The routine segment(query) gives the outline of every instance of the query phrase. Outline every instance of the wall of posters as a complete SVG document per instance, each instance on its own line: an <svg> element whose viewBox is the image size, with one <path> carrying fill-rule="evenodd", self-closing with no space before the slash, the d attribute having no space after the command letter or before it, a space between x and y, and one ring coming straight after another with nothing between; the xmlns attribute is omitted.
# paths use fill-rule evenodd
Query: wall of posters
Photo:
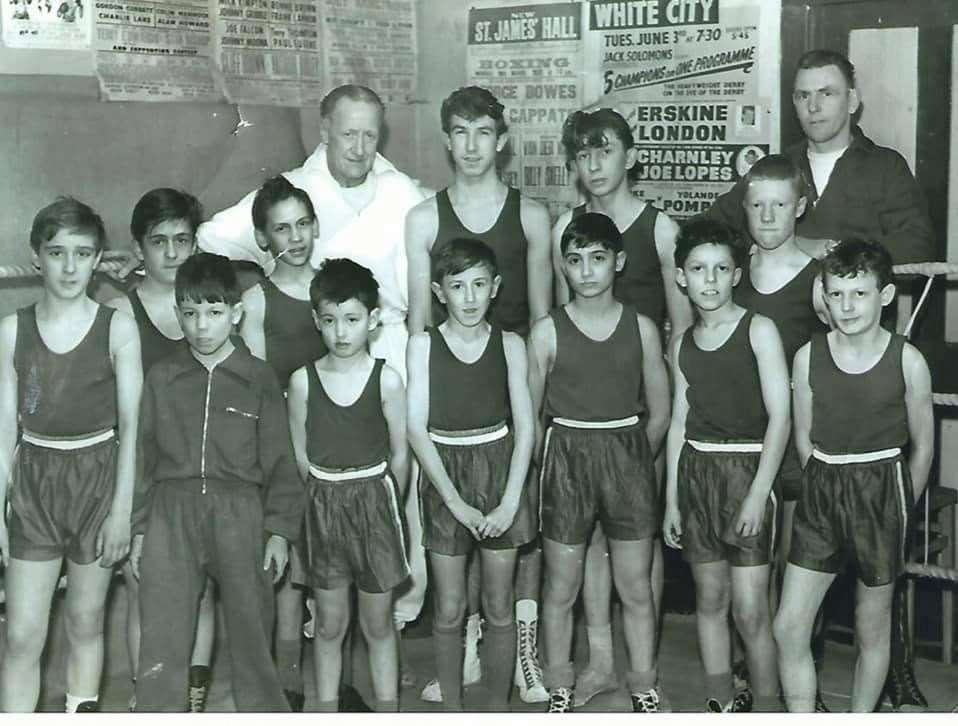
<svg viewBox="0 0 958 726"><path fill-rule="evenodd" d="M212 70L210 6L206 0L94 0L95 16L95 67L102 94L109 101L214 101L222 98L215 85Z"/></svg>
<svg viewBox="0 0 958 726"><path fill-rule="evenodd" d="M318 105L324 93L320 39L320 22L321 0L211 0L215 5L215 55L223 77L225 94L230 102L286 106L301 106Z"/></svg>
<svg viewBox="0 0 958 726"><path fill-rule="evenodd" d="M506 183L547 204L554 215L577 199L578 193L570 180L561 143L562 123L569 114L583 105L582 2L560 2L475 8L469 11L468 21L467 74L469 83L489 88L505 106L510 135L510 157L503 170Z"/></svg>
<svg viewBox="0 0 958 726"><path fill-rule="evenodd" d="M91 0L0 0L0 23L4 45L11 48L84 49L90 49L92 30L92 15L89 7Z"/></svg>
<svg viewBox="0 0 958 726"><path fill-rule="evenodd" d="M329 89L348 82L367 86L377 92L385 102L404 102L414 98L417 90L418 68L418 56L416 0L322 0L322 33L326 85Z"/></svg>

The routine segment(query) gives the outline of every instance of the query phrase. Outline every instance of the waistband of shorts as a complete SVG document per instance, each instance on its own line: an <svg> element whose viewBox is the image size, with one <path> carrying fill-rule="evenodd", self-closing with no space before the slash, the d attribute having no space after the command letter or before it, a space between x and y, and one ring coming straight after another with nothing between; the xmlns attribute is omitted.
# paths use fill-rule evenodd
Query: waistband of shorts
<svg viewBox="0 0 958 726"><path fill-rule="evenodd" d="M455 431L432 429L428 432L429 438L436 443L453 446L471 446L493 442L504 438L509 434L509 429L505 421L490 426L476 429Z"/></svg>
<svg viewBox="0 0 958 726"><path fill-rule="evenodd" d="M61 450L78 450L99 444L114 438L116 434L112 427L101 431L77 436L59 437L53 437L34 433L24 429L21 434L21 441L40 447Z"/></svg>
<svg viewBox="0 0 958 726"><path fill-rule="evenodd" d="M388 465L385 460L377 464L370 466L360 468L346 469L335 469L323 468L310 463L309 468L310 475L316 479L322 481L336 482L374 478L383 476L386 473Z"/></svg>
<svg viewBox="0 0 958 726"><path fill-rule="evenodd" d="M837 454L829 454L813 448L812 456L822 462L835 465L869 463L897 458L902 454L902 450L897 447L861 453Z"/></svg>
<svg viewBox="0 0 958 726"><path fill-rule="evenodd" d="M761 453L763 446L763 442L711 442L688 439L685 442L692 448L698 451L708 453Z"/></svg>
<svg viewBox="0 0 958 726"><path fill-rule="evenodd" d="M569 428L582 429L586 429L609 430L630 427L638 424L640 420L638 413L628 417L618 419L598 421L585 421L561 417L552 417L552 424Z"/></svg>

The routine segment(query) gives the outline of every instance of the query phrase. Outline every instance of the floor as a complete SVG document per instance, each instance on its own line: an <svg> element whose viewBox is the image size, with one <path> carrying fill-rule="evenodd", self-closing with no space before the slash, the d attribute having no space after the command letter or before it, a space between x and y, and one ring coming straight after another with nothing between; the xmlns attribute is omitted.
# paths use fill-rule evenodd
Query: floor
<svg viewBox="0 0 958 726"><path fill-rule="evenodd" d="M697 651L694 616L666 614L660 652L660 674L666 693L676 711L701 711L703 679ZM105 711L125 711L130 693L130 678L123 627L126 605L122 581L117 580L107 624L107 656L105 684L100 700ZM426 624L409 629L403 639L402 651L406 667L417 676L417 686L403 689L401 696L401 711L441 711L441 706L421 702L418 697L422 685L433 675L431 641ZM60 711L63 705L65 640L59 598L55 601L50 640L45 657L41 711ZM933 710L950 711L958 701L958 666L949 666L920 658L915 664L918 680ZM829 641L824 676L826 704L834 711L848 709L854 652L851 647ZM208 711L233 711L228 664L222 645L226 635L219 633L220 645L213 669L214 679L208 706ZM619 691L598 697L581 710L596 712L630 711L630 702L624 686ZM616 617L614 628L617 667L620 674L627 669L620 622ZM304 652L304 669L306 676L306 710L310 708L313 697L311 682L314 664L308 644ZM465 699L467 710L481 710L485 700L482 685L467 688ZM587 660L585 637L580 623L576 641L576 661L580 668ZM370 693L365 668L356 665L357 686L365 694ZM514 711L542 711L541 704L523 704L513 695ZM365 654L360 643L356 648L357 664L361 664Z"/></svg>

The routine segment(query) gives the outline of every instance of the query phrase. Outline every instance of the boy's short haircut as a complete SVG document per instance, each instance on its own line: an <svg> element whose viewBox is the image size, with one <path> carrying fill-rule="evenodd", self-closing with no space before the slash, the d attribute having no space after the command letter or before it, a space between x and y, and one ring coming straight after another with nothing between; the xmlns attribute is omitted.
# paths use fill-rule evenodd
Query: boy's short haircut
<svg viewBox="0 0 958 726"><path fill-rule="evenodd" d="M879 243L855 238L849 238L841 241L830 250L822 260L823 281L826 274L842 277L854 277L861 273L873 273L877 279L879 291L893 281L892 258L887 249Z"/></svg>
<svg viewBox="0 0 958 726"><path fill-rule="evenodd" d="M801 170L790 157L782 154L774 154L763 157L753 164L745 176L744 180L746 190L755 181L790 181L798 199L807 195L807 183Z"/></svg>
<svg viewBox="0 0 958 726"><path fill-rule="evenodd" d="M100 252L104 249L107 239L104 224L100 216L89 206L71 197L61 196L38 212L33 220L30 236L30 245L35 252L39 252L42 245L50 240L63 230L78 234L85 234L93 238L96 251Z"/></svg>
<svg viewBox="0 0 958 726"><path fill-rule="evenodd" d="M327 120L335 110L336 105L343 97L356 102L365 102L377 106L381 116L385 114L385 106L378 94L368 87L356 84L345 84L332 89L320 102L320 117Z"/></svg>
<svg viewBox="0 0 958 726"><path fill-rule="evenodd" d="M566 152L567 166L572 167L579 151L602 147L607 146L609 133L615 134L626 150L635 147L634 136L628 123L622 115L610 108L602 108L592 111L575 111L564 122L562 132L562 144ZM636 182L639 172L639 166L638 163L628 170L627 177L630 182Z"/></svg>
<svg viewBox="0 0 958 726"><path fill-rule="evenodd" d="M728 247L732 255L736 267L742 267L747 261L749 245L741 233L729 226L717 221L705 218L697 218L683 224L677 239L674 254L674 260L677 268L683 268L692 250L699 246L707 244L720 245Z"/></svg>
<svg viewBox="0 0 958 726"><path fill-rule="evenodd" d="M274 206L288 199L295 199L301 202L314 221L316 216L313 204L307 192L295 186L281 174L267 180L256 193L252 207L252 217L254 228L260 231L264 231L268 223L268 214Z"/></svg>
<svg viewBox="0 0 958 726"><path fill-rule="evenodd" d="M485 266L493 279L499 274L498 267L494 251L485 243L476 239L459 237L451 240L440 248L434 256L432 263L432 280L441 284L446 276L456 275L474 267L481 265Z"/></svg>
<svg viewBox="0 0 958 726"><path fill-rule="evenodd" d="M855 67L844 54L828 49L813 49L802 55L798 62L796 71L835 66L840 70L850 89L856 88Z"/></svg>
<svg viewBox="0 0 958 726"><path fill-rule="evenodd" d="M164 222L174 220L183 220L187 222L194 236L203 219L202 206L194 196L186 192L170 188L157 188L148 192L141 197L133 209L130 226L131 236L140 244L154 227Z"/></svg>
<svg viewBox="0 0 958 726"><path fill-rule="evenodd" d="M177 270L175 280L175 295L176 303L191 302L224 303L231 306L240 302L240 291L236 272L231 261L226 256L202 252L189 257Z"/></svg>
<svg viewBox="0 0 958 726"><path fill-rule="evenodd" d="M321 303L328 302L339 304L351 299L357 299L369 312L378 306L379 286L371 270L347 258L334 258L324 260L309 286L310 299L313 310L318 312Z"/></svg>
<svg viewBox="0 0 958 726"><path fill-rule="evenodd" d="M484 116L490 117L495 122L497 138L507 131L507 126L504 116L504 107L492 93L486 89L478 86L466 86L452 92L443 102L441 108L441 126L444 133L450 133L452 116L455 115L468 121L474 121Z"/></svg>
<svg viewBox="0 0 958 726"><path fill-rule="evenodd" d="M588 212L572 218L562 234L560 241L560 249L563 257L570 248L575 249L585 248L597 244L614 253L622 252L623 248L622 235L611 218L604 214L593 212Z"/></svg>

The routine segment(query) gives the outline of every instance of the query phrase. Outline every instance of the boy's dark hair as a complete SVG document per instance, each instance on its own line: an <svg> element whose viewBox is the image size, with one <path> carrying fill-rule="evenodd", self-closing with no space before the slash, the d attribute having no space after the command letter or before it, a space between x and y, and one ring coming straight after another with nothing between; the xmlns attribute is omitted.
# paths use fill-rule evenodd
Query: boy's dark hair
<svg viewBox="0 0 958 726"><path fill-rule="evenodd" d="M563 257L569 248L577 249L599 244L614 253L622 252L623 248L622 235L611 218L601 213L588 212L572 218L560 237L560 249Z"/></svg>
<svg viewBox="0 0 958 726"><path fill-rule="evenodd" d="M382 117L385 111L384 103L378 95L371 89L365 86L354 84L345 84L331 90L320 102L320 118L327 119L332 115L338 102L344 97L355 102L365 102L377 106Z"/></svg>
<svg viewBox="0 0 958 726"><path fill-rule="evenodd" d="M790 181L798 199L807 195L807 183L801 170L790 157L782 154L774 154L763 157L753 164L744 177L744 185L746 190L754 181Z"/></svg>
<svg viewBox="0 0 958 726"><path fill-rule="evenodd" d="M30 244L34 252L39 252L42 245L64 230L80 234L87 234L93 238L97 252L102 251L107 241L105 229L102 219L91 207L71 197L61 196L52 203L38 211L33 221L30 234Z"/></svg>
<svg viewBox="0 0 958 726"><path fill-rule="evenodd" d="M575 111L564 121L562 132L562 143L566 154L567 166L571 168L575 161L576 156L580 151L595 148L602 148L608 144L608 134L612 133L619 139L626 150L635 147L635 142L631 128L623 116L612 108L601 108L594 111ZM639 173L638 162L627 171L627 177L630 182L636 182Z"/></svg>
<svg viewBox="0 0 958 726"><path fill-rule="evenodd" d="M877 277L879 291L893 281L892 258L887 249L879 243L855 238L849 238L839 242L825 256L822 261L823 281L825 273L841 277L854 277L861 273L872 273Z"/></svg>
<svg viewBox="0 0 958 726"><path fill-rule="evenodd" d="M844 54L828 49L813 49L802 55L798 62L796 71L834 66L838 68L847 82L849 89L856 88L855 67Z"/></svg>
<svg viewBox="0 0 958 726"><path fill-rule="evenodd" d="M252 206L252 217L254 228L260 231L264 231L268 223L268 214L274 206L288 199L295 199L301 202L315 221L316 216L313 204L307 192L295 186L281 174L267 180L256 193Z"/></svg>
<svg viewBox="0 0 958 726"><path fill-rule="evenodd" d="M192 195L186 192L170 188L157 188L148 192L141 197L133 209L130 226L131 235L136 242L141 243L151 230L160 223L172 220L185 220L189 225L194 236L202 221L203 211L199 201Z"/></svg>
<svg viewBox="0 0 958 726"><path fill-rule="evenodd" d="M693 249L702 245L709 244L726 246L730 250L736 267L742 267L747 261L749 246L742 234L735 229L717 221L705 218L695 218L681 226L674 250L674 260L677 268L683 268L685 263Z"/></svg>
<svg viewBox="0 0 958 726"><path fill-rule="evenodd" d="M240 292L236 272L231 261L226 256L202 252L189 257L177 270L175 280L175 297L177 304L192 302L224 303L228 305L236 305L240 300Z"/></svg>
<svg viewBox="0 0 958 726"><path fill-rule="evenodd" d="M485 243L476 239L459 237L453 239L442 245L433 257L432 266L432 280L441 284L446 276L455 275L482 264L486 267L493 279L499 274L498 267L494 251Z"/></svg>
<svg viewBox="0 0 958 726"><path fill-rule="evenodd" d="M371 271L367 268L349 259L343 258L326 259L316 273L310 285L310 299L313 310L318 311L321 302L331 302L339 304L355 298L369 311L378 307L379 285Z"/></svg>
<svg viewBox="0 0 958 726"><path fill-rule="evenodd" d="M468 121L474 121L484 116L489 116L495 123L497 138L507 131L507 125L504 118L504 107L492 93L486 89L478 86L467 86L454 91L443 101L440 114L442 131L447 134L451 132L451 117L456 115Z"/></svg>

